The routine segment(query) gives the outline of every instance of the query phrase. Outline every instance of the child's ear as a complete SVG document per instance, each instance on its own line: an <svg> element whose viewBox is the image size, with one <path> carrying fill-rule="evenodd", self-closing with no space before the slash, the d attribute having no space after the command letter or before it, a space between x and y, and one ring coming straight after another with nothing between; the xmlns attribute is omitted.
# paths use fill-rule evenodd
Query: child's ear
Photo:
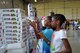
<svg viewBox="0 0 80 53"><path fill-rule="evenodd" d="M58 21L57 19L57 25L61 24L60 23L59 19Z"/></svg>

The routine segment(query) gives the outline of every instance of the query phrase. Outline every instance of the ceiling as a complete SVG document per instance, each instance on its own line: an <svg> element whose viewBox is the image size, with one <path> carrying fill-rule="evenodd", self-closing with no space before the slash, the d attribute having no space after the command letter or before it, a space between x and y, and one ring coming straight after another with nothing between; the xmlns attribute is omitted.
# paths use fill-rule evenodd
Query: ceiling
<svg viewBox="0 0 80 53"><path fill-rule="evenodd" d="M58 1L80 1L80 0L36 0L39 2L47 2ZM24 0L27 2L33 2L34 4L34 0Z"/></svg>
<svg viewBox="0 0 80 53"><path fill-rule="evenodd" d="M47 2L51 2L56 1L58 2L63 1L80 1L80 0L37 0L36 4L37 3ZM21 0L26 4L31 3L35 3L34 0Z"/></svg>

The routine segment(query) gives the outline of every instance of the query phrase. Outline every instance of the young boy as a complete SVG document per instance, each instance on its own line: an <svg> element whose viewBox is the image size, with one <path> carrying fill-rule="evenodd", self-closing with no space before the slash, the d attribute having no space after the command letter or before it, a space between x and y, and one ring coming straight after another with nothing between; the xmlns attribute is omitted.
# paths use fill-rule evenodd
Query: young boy
<svg viewBox="0 0 80 53"><path fill-rule="evenodd" d="M65 30L61 28L61 26L65 21L66 19L64 15L60 14L56 14L52 17L52 21L51 25L52 23L52 28L55 30L52 36L51 45L51 50L50 48L51 52L52 53L72 53L72 51L69 43L67 38L66 31Z"/></svg>
<svg viewBox="0 0 80 53"><path fill-rule="evenodd" d="M51 41L51 38L53 33L53 29L51 29L51 20L52 20L52 17L51 16L48 16L45 18L44 24L45 24L46 28L45 30L42 30L41 32L38 32L37 28L35 27L35 23L33 22L31 24L33 26L36 36L39 40L38 41L41 39L43 39L42 43L43 42L43 45L41 46L41 43L38 44L38 45L40 48L39 49L40 52L37 52L37 53L50 53L50 45L46 41ZM40 51L41 47L43 51ZM43 47L43 48L42 47Z"/></svg>

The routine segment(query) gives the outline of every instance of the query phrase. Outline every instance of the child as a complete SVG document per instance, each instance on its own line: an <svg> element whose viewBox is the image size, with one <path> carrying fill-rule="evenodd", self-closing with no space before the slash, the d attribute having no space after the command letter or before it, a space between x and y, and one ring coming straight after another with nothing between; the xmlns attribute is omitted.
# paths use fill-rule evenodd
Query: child
<svg viewBox="0 0 80 53"><path fill-rule="evenodd" d="M38 42L39 49L37 49L41 52L35 52L38 53L50 53L50 45L46 42L51 41L51 38L53 33L53 29L51 29L51 23L52 17L51 16L47 16L45 19L44 24L46 27L45 29L40 32L39 33L36 27L35 28L35 23L33 22L31 22L31 26L33 26L35 34L36 34L37 39L39 39ZM44 44L41 46L41 43L39 43L41 39L43 39L42 43ZM43 51L40 50L42 49ZM43 47L44 48L42 48L42 47Z"/></svg>
<svg viewBox="0 0 80 53"><path fill-rule="evenodd" d="M64 15L60 14L56 14L52 17L52 21L51 25L52 23L52 28L55 30L52 36L51 45L51 50L50 48L51 52L52 53L72 53L72 51L69 43L67 38L66 31L65 30L61 28L61 26L65 21L66 19Z"/></svg>

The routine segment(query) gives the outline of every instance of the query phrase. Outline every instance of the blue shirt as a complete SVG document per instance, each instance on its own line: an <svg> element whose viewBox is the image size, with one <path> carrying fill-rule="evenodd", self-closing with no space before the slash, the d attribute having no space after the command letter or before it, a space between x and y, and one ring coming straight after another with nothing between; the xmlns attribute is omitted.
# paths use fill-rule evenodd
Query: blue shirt
<svg viewBox="0 0 80 53"><path fill-rule="evenodd" d="M50 41L51 41L52 33L53 35L53 30L49 28L46 28L46 29L42 31L43 35ZM50 53L50 45L48 45L48 43L43 40L43 50L44 52L42 53Z"/></svg>

